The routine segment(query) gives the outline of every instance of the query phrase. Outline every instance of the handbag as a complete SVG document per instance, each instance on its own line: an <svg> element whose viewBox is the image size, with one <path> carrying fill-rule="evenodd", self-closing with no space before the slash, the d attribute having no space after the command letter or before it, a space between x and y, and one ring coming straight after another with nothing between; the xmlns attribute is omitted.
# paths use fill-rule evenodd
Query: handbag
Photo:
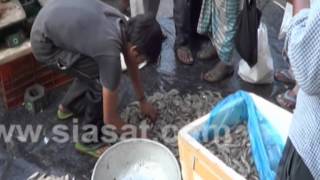
<svg viewBox="0 0 320 180"><path fill-rule="evenodd" d="M238 27L235 40L236 48L240 56L247 62L250 67L254 66L257 62L258 52L257 42L258 40L257 35L258 37L257 31L259 27L261 15L261 11L257 8L256 4L256 0L251 0L249 3L249 0L244 0L244 5L243 9L240 13L238 19Z"/></svg>

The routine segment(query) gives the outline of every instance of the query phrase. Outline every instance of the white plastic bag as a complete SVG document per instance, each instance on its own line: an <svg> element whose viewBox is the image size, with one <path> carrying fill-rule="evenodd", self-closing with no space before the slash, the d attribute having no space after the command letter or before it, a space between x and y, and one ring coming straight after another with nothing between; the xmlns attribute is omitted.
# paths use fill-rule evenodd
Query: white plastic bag
<svg viewBox="0 0 320 180"><path fill-rule="evenodd" d="M240 60L238 74L241 78L243 80L250 83L257 84L268 84L273 82L274 78L273 73L274 75L273 59L271 55L268 39L268 33L267 28L265 24L261 23L258 30L258 57L257 64L255 65L251 68L247 63L247 62L242 59Z"/></svg>

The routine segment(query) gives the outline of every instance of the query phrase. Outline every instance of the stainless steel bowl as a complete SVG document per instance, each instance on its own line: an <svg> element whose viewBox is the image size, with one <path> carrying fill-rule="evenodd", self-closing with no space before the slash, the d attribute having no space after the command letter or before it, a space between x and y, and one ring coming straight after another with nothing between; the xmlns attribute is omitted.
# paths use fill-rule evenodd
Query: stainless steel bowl
<svg viewBox="0 0 320 180"><path fill-rule="evenodd" d="M181 180L181 175L180 168L176 159L169 149L157 142L152 141L144 139L131 139L119 143L115 145L110 148L100 157L95 166L91 180Z"/></svg>

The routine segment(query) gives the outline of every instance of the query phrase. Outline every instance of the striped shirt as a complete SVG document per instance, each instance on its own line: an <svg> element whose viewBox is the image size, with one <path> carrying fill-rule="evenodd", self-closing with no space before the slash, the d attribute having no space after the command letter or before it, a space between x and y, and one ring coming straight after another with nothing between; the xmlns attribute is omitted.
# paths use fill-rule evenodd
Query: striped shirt
<svg viewBox="0 0 320 180"><path fill-rule="evenodd" d="M312 8L301 10L297 15L293 17L287 36L286 42L288 50L288 54L293 71L297 82L300 86L300 90L298 94L296 109L294 112L293 121L289 133L289 137L297 151L304 161L315 179L320 179L320 1L317 1Z"/></svg>

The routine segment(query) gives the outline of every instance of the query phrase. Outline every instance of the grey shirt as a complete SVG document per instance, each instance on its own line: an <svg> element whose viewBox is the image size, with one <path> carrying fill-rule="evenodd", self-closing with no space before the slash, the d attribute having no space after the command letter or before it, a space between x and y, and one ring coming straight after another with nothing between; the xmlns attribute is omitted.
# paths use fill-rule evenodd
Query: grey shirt
<svg viewBox="0 0 320 180"><path fill-rule="evenodd" d="M31 35L31 43L34 54L38 61L48 63L55 60L58 55L66 66L70 66L83 56L88 57L88 60L92 60L96 61L99 67L99 74L102 85L110 90L114 90L118 85L120 80L121 70L120 53L124 48L124 36L122 24L126 23L124 16L117 10L112 7L97 0L54 0L48 2L39 13L32 28Z"/></svg>

